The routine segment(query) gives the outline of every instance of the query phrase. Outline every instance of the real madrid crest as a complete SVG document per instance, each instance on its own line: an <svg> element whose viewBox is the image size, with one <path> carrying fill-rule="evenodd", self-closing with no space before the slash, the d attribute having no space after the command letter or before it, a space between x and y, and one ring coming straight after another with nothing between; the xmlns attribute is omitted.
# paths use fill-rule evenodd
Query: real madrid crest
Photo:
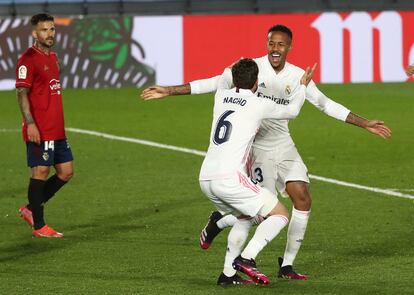
<svg viewBox="0 0 414 295"><path fill-rule="evenodd" d="M42 156L45 161L47 161L49 158L49 154L46 152L44 152Z"/></svg>
<svg viewBox="0 0 414 295"><path fill-rule="evenodd" d="M285 93L288 95L292 94L291 93L291 89L289 85L287 85L285 89Z"/></svg>

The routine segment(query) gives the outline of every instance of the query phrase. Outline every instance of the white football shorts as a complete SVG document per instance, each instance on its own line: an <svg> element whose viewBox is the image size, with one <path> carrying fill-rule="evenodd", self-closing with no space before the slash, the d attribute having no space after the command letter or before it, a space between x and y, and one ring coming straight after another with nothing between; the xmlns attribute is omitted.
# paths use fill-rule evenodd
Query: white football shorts
<svg viewBox="0 0 414 295"><path fill-rule="evenodd" d="M209 180L200 180L200 187L203 192L213 203L220 212L224 214L230 213L236 216L243 215L254 217L254 216L258 215L266 217L278 202L277 196L273 193L265 188L262 188L254 184L246 174L242 172L238 172L230 178Z"/></svg>
<svg viewBox="0 0 414 295"><path fill-rule="evenodd" d="M285 192L287 182L292 181L301 181L309 183L308 171L307 168L294 145L285 150L280 150L276 149L271 151L265 150L255 147L253 147L251 152L252 162L250 170L251 176L254 182L261 186L266 188L276 195L277 191L284 197L289 197Z"/></svg>

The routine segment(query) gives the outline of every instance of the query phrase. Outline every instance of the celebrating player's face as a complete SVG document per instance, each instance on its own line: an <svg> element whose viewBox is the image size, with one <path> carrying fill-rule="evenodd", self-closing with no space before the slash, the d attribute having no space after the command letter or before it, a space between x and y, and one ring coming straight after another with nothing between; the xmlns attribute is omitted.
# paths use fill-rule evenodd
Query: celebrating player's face
<svg viewBox="0 0 414 295"><path fill-rule="evenodd" d="M282 70L285 64L287 55L291 47L291 40L287 34L283 32L278 31L269 33L268 38L267 46L268 52L268 57L271 64L273 68L277 71Z"/></svg>
<svg viewBox="0 0 414 295"><path fill-rule="evenodd" d="M34 28L33 33L33 37L37 40L38 44L42 46L47 48L51 48L54 44L55 34L55 26L53 21L47 21L43 22L39 22Z"/></svg>

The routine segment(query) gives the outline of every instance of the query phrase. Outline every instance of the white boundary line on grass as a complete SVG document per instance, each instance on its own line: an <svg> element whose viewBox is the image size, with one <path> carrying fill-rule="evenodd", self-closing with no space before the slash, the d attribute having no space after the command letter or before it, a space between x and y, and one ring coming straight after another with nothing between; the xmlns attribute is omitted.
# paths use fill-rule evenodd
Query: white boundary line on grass
<svg viewBox="0 0 414 295"><path fill-rule="evenodd" d="M87 130L76 128L66 128L66 130L71 132L88 135L100 137L108 139L134 143L144 145L186 153L201 156L205 156L207 152L192 149L175 146L171 145L163 144L151 141L134 138L113 135L105 133L95 131ZM395 191L395 189L384 189L366 186L357 184L324 177L310 174L309 177L316 180L329 183L335 184L341 186L350 187L370 191L387 195L392 196L414 200L414 195L405 194ZM17 132L21 130L15 129L0 129L0 132Z"/></svg>
<svg viewBox="0 0 414 295"><path fill-rule="evenodd" d="M150 146L165 149L203 156L207 153L202 151L186 148L170 145L162 144L155 142L133 138L113 135L105 133L94 131L75 128L67 128L68 131L76 133L84 134L101 137L114 140L129 142ZM309 177L313 179L342 186L355 188L374 192L402 198L410 199L414 199L414 195L405 194L391 190L387 189L383 189L361 185L338 180L315 175L310 174Z"/></svg>

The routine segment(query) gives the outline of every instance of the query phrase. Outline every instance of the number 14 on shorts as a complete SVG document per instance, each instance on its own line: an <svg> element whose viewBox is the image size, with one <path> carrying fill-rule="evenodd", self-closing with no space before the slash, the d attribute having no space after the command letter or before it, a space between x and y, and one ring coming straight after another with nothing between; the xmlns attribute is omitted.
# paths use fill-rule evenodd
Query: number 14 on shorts
<svg viewBox="0 0 414 295"><path fill-rule="evenodd" d="M44 141L44 149L45 151L50 150L54 151L54 141Z"/></svg>

